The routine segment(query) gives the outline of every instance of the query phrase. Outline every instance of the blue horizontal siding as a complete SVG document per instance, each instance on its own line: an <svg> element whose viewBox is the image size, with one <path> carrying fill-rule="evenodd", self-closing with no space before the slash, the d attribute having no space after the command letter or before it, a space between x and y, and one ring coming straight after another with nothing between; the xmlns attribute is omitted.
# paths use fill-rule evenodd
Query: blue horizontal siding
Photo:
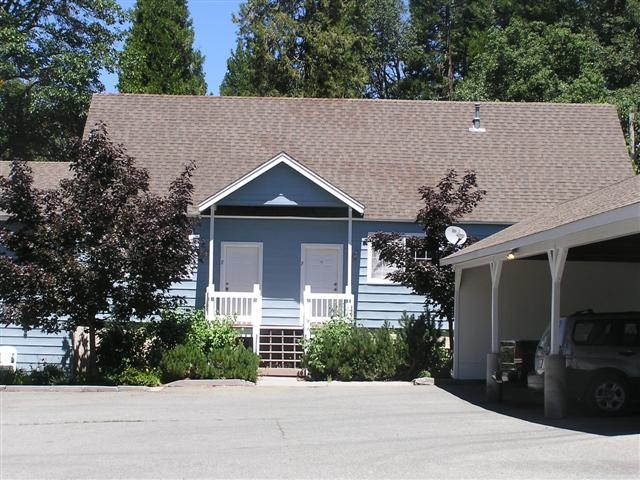
<svg viewBox="0 0 640 480"><path fill-rule="evenodd" d="M0 327L0 345L5 345L14 346L18 352L17 364L17 368L28 371L41 368L46 364L51 364L59 366L63 368L69 368L72 363L72 345L71 336L65 332L61 332L56 334L47 334L37 329L26 332L19 326L8 326L6 327Z"/></svg>

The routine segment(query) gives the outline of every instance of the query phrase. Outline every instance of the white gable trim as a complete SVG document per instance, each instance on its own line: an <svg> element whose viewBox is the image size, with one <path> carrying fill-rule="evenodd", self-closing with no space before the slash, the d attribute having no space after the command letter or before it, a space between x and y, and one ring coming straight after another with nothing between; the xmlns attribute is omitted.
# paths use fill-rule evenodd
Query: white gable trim
<svg viewBox="0 0 640 480"><path fill-rule="evenodd" d="M220 201L278 165L283 163L285 164L329 193L354 210L361 214L364 212L364 206L348 195L322 178L312 171L289 156L285 153L280 153L268 161L226 187L199 204L199 211L202 212L216 204Z"/></svg>

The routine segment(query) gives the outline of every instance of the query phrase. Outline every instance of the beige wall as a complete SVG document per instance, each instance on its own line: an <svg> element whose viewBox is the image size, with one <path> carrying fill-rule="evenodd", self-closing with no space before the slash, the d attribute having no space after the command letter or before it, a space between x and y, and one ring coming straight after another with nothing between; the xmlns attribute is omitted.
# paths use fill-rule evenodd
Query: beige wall
<svg viewBox="0 0 640 480"><path fill-rule="evenodd" d="M577 311L590 308L596 311L640 311L640 264L636 263L608 262L568 262L563 277L561 303L561 315L567 315Z"/></svg>

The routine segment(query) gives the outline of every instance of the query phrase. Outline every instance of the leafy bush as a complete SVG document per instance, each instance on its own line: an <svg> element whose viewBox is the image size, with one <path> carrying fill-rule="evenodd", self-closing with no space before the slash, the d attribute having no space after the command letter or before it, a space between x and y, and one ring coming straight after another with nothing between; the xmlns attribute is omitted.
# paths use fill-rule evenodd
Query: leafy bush
<svg viewBox="0 0 640 480"><path fill-rule="evenodd" d="M147 354L149 338L148 324L141 322L110 322L99 333L100 340L97 347L97 355L96 360L98 369L103 375L108 376L121 373L128 367L141 368L148 365Z"/></svg>
<svg viewBox="0 0 640 480"><path fill-rule="evenodd" d="M158 370L156 369L145 367L144 368L126 367L122 373L111 378L114 384L121 385L139 385L153 387L160 385L160 375Z"/></svg>
<svg viewBox="0 0 640 480"><path fill-rule="evenodd" d="M40 369L32 370L25 379L25 384L38 385L60 385L69 383L69 378L67 372L62 368L56 365L50 364L46 364Z"/></svg>
<svg viewBox="0 0 640 480"><path fill-rule="evenodd" d="M197 346L205 352L209 352L215 349L220 349L229 346L235 346L238 342L238 334L233 325L234 321L232 317L218 317L212 322L207 321L205 317L204 312L201 310L193 313L191 317L190 329L187 335L186 342Z"/></svg>
<svg viewBox="0 0 640 480"><path fill-rule="evenodd" d="M427 311L416 317L405 313L400 321L399 340L404 346L405 366L399 374L404 378L414 378L418 376L427 376L439 377L448 376L450 360L448 351L444 347L444 340L441 335L439 326Z"/></svg>
<svg viewBox="0 0 640 480"><path fill-rule="evenodd" d="M17 384L16 379L20 370L15 371L8 369L0 369L0 385L12 385Z"/></svg>
<svg viewBox="0 0 640 480"><path fill-rule="evenodd" d="M144 322L135 321L127 322L109 322L100 333L100 342L98 346L97 363L100 372L110 378L116 378L128 368L141 369L158 367L165 352L178 346L188 344L193 345L206 353L212 350L237 344L238 335L233 326L233 319L223 317L211 322L207 321L202 310L181 310L164 311L159 320Z"/></svg>
<svg viewBox="0 0 640 480"><path fill-rule="evenodd" d="M356 325L354 320L348 317L334 316L324 325L317 330L312 338L304 344L303 367L307 368L310 377L314 380L332 379L337 380L381 380L393 378L403 362L403 347L397 340L393 330L386 325L378 329L369 329Z"/></svg>
<svg viewBox="0 0 640 480"><path fill-rule="evenodd" d="M6 369L0 369L0 384L9 385L62 385L71 383L68 373L64 369L59 366L51 364L44 364L43 366L29 372L22 369L14 371Z"/></svg>

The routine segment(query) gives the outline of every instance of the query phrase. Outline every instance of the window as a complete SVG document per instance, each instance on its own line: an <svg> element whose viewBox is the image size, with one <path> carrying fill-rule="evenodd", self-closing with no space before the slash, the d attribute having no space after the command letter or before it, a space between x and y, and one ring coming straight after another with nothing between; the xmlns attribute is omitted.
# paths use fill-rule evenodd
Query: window
<svg viewBox="0 0 640 480"><path fill-rule="evenodd" d="M372 247L371 243L367 243L367 248L368 252L367 259L367 283L382 284L393 284L396 283L386 278L388 274L396 270L396 268L380 259L379 252ZM430 259L427 253L423 250L412 250L412 255L416 261L429 261ZM424 234L403 234L400 240L405 248L407 248L407 241L408 237L415 237L424 236Z"/></svg>
<svg viewBox="0 0 640 480"><path fill-rule="evenodd" d="M367 243L368 251L367 280L368 283L373 283L390 284L394 283L386 277L388 273L393 272L396 268L380 259L379 255L379 251L375 250L371 244L372 243Z"/></svg>

